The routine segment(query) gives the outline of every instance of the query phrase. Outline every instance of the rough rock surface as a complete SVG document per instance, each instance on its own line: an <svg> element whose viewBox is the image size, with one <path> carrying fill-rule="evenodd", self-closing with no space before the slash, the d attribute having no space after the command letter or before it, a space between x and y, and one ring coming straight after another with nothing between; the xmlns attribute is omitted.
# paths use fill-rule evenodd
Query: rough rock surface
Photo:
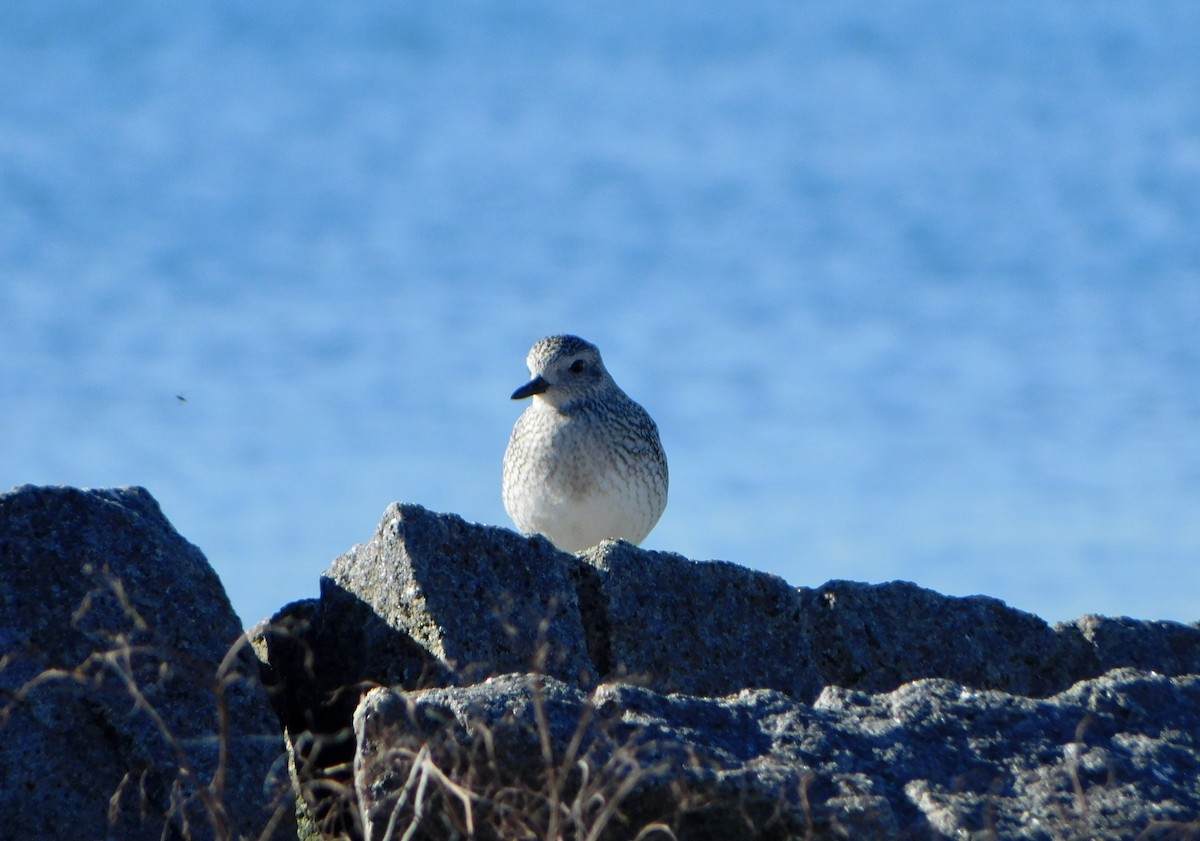
<svg viewBox="0 0 1200 841"><path fill-rule="evenodd" d="M1099 667L1087 661L1084 644L1072 649L1046 622L1033 615L1014 610L997 599L982 596L950 598L903 581L874 586L834 580L814 590L800 589L805 612L816 629L813 647L823 684L855 688L865 691L889 691L911 680L933 677L946 678L981 689L997 689L1022 695L1044 695L1059 691L1080 678L1099 674Z"/></svg>
<svg viewBox="0 0 1200 841"><path fill-rule="evenodd" d="M482 838L498 837L489 830L506 819L492 807L507 788L537 792L522 801L526 813L545 812L552 793L543 770L541 733L557 746L556 764L577 730L590 774L570 779L561 800L571 805L584 782L608 782L610 796L621 780L634 780L620 803L623 818L609 821L604 838L631 838L652 821L666 823L679 839L783 838L971 838L1090 839L1200 837L1200 677L1169 677L1121 669L1044 700L971 689L946 680L922 680L876 695L829 687L811 707L776 691L750 690L720 699L661 694L629 685L603 684L591 695L549 679L532 684L529 676L506 676L474 687L406 693L383 688L369 694L355 715L357 789L369 840L403 832L413 820L421 766L413 760L421 745L434 745L431 756L460 783L472 768L474 789L489 795L471 805ZM464 801L431 774L424 791L424 837L453 837L443 824L465 825ZM583 808L577 826L587 833L604 819L600 810ZM489 754L479 748L484 733L497 748ZM605 770L622 772L604 781Z"/></svg>
<svg viewBox="0 0 1200 841"><path fill-rule="evenodd" d="M543 539L529 540L508 530L471 524L453 515L435 515L416 505L389 505L371 539L336 559L321 580L320 600L293 603L251 631L263 660L272 700L286 730L302 803L301 824L324 837L358 833L358 821L349 768L355 752L350 719L362 693L374 685L443 686L470 682L506 672L540 669L576 683L594 680L572 576L576 561Z"/></svg>
<svg viewBox="0 0 1200 841"><path fill-rule="evenodd" d="M989 837L1117 837L1134 825L1187 838L1200 811L1186 775L1198 760L1191 734L1195 683L1158 677L1200 674L1200 626L1089 617L1055 627L989 597L949 598L905 582L874 585L837 581L810 590L725 562L699 562L609 541L577 557L556 552L548 543L407 505L390 507L371 541L340 557L323 580L320 601L289 606L264 631L270 669L284 686L285 722L316 781L324 771L303 746L341 742L323 758L334 771L347 818L322 827L340 826L352 836L379 834L413 768L404 764L427 745L442 769L472 767L480 785L546 777L528 676L495 677L544 661L544 725L556 750L566 750L581 716L601 776L605 749L637 734L638 755L653 769L667 756L671 772L640 773L625 805L632 819L650 820L686 802L673 828L692 838L804 837ZM1146 697L1122 731L1120 698ZM478 734L490 734L491 751L480 766ZM395 688L374 692L354 715L352 705L374 685ZM1102 756L1116 775L1097 782ZM442 818L454 815L454 796L442 803ZM1118 698L1112 711L1094 699ZM1126 665L1143 671L1104 674Z"/></svg>
<svg viewBox="0 0 1200 841"><path fill-rule="evenodd" d="M215 574L199 550L172 529L150 494L139 488L88 490L23 486L0 496L0 652L0 809L4 817L0 834L9 838L206 838L248 836L288 837L292 821L286 779L279 780L282 742L258 678L258 663L241 639L241 627ZM227 749L224 768L218 772L222 741Z"/></svg>
<svg viewBox="0 0 1200 841"><path fill-rule="evenodd" d="M812 633L799 593L780 578L721 561L697 562L676 554L640 550L629 543L607 541L583 554L580 578L595 577L595 582L580 600L591 608L583 618L592 625L590 637L604 642L591 648L601 654L595 669L604 676L636 676L639 683L659 691L715 696L750 688L773 688L803 699L814 700L823 685L810 648Z"/></svg>
<svg viewBox="0 0 1200 841"><path fill-rule="evenodd" d="M476 837L597 837L625 841L659 820L680 839L827 838L1016 839L1200 839L1200 626L1091 616L1055 626L986 597L950 598L904 582L872 585L837 581L809 590L745 568L607 542L579 557L558 552L547 542L407 505L390 506L372 538L340 558L322 579L320 598L291 604L248 634L261 664L241 645L239 624L204 557L173 530L146 491L26 487L0 497L0 708L0 837L138 838L292 837L287 795L296 792L303 838L396 838L420 816L419 838L463 837L468 803ZM227 767L219 774L221 735L226 735ZM286 733L287 763L282 762L278 722Z"/></svg>
<svg viewBox="0 0 1200 841"><path fill-rule="evenodd" d="M813 635L811 646L823 685L834 685L868 691L887 691L913 680L933 677L950 679L971 687L1039 697L1053 694L1115 668L1132 667L1171 675L1200 674L1200 625L1088 616L1052 627L1039 618L986 596L948 597L903 581L875 585L835 580L815 589L798 588Z"/></svg>
<svg viewBox="0 0 1200 841"><path fill-rule="evenodd" d="M877 693L920 678L946 678L974 687L1041 698L1125 665L1172 675L1200 673L1200 625L1089 617L1054 626L987 596L948 597L903 581L873 585L835 580L815 589L793 588L778 577L720 561L694 561L674 554L642 550L623 542L606 542L578 557L557 552L546 542L404 504L388 508L373 538L337 559L323 579L320 603L290 606L278 618L298 611L315 630L303 638L303 649L343 686L362 681L415 687L470 682L492 675L528 670L541 658L544 672L585 687L599 680L623 679L663 691L715 696L750 688L772 688L810 702L828 684Z"/></svg>
<svg viewBox="0 0 1200 841"><path fill-rule="evenodd" d="M1121 667L1131 667L1155 671L1170 675L1200 674L1200 622L1189 625L1166 621L1140 621L1125 617L1103 617L1088 615L1074 621L1057 625L1056 630L1074 646L1082 645L1087 670L1104 671Z"/></svg>
<svg viewBox="0 0 1200 841"><path fill-rule="evenodd" d="M438 659L467 679L532 668L539 663L547 673L572 681L587 680L593 669L585 645L576 592L571 578L572 556L559 552L545 539L526 539L509 530L472 524L455 516L435 516L419 506L394 504L386 510L373 538L335 560L323 582L322 599L331 588L339 588L370 607L388 626L401 630Z"/></svg>

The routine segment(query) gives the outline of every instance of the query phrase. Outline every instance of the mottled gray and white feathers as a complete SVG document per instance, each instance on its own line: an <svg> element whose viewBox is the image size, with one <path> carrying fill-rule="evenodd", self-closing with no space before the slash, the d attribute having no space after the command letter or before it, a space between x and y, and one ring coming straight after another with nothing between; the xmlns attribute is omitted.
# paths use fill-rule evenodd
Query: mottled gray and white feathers
<svg viewBox="0 0 1200 841"><path fill-rule="evenodd" d="M575 336L559 335L544 338L534 344L526 359L532 379L512 394L513 399L534 398L515 424L505 455L503 469L503 501L507 511L523 534L545 534L560 550L580 552L610 537L640 544L658 521L667 503L668 468L656 425L644 409L621 391L605 368L597 347Z"/></svg>

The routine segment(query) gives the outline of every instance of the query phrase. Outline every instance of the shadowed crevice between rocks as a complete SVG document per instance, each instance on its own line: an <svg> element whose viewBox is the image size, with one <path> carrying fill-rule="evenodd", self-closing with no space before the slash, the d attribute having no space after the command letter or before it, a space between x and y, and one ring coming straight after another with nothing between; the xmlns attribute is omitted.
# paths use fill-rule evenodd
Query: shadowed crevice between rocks
<svg viewBox="0 0 1200 841"><path fill-rule="evenodd" d="M299 820L314 837L361 837L351 771L356 751L350 723L362 696L375 686L393 686L411 690L432 686L452 686L457 682L452 672L402 631L388 624L370 605L326 577L321 580L321 599L293 602L250 632L263 663L264 682L288 742L290 772L299 796Z"/></svg>
<svg viewBox="0 0 1200 841"><path fill-rule="evenodd" d="M603 573L587 563L575 563L572 570L574 579L587 652L595 675L602 680L611 676L614 668L611 643L612 629L608 611L608 605L603 592Z"/></svg>

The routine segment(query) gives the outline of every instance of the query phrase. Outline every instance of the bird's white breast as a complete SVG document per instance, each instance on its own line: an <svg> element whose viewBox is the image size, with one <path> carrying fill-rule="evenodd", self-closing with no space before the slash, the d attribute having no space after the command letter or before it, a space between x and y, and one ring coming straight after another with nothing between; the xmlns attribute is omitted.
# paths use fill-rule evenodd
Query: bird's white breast
<svg viewBox="0 0 1200 841"><path fill-rule="evenodd" d="M504 504L521 532L545 534L559 549L576 552L590 547L607 538L619 538L638 543L647 536L665 508L666 478L662 466L653 463L660 453L615 430L569 417L537 399L520 417L509 443L504 466Z"/></svg>

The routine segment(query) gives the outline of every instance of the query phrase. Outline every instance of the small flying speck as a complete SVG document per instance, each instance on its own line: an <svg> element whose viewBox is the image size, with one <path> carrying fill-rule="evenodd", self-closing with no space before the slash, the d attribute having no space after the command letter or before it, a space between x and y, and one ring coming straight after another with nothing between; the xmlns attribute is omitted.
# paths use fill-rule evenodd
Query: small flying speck
<svg viewBox="0 0 1200 841"><path fill-rule="evenodd" d="M180 394L176 394L176 399L180 402L186 403L187 402L187 398Z"/></svg>

